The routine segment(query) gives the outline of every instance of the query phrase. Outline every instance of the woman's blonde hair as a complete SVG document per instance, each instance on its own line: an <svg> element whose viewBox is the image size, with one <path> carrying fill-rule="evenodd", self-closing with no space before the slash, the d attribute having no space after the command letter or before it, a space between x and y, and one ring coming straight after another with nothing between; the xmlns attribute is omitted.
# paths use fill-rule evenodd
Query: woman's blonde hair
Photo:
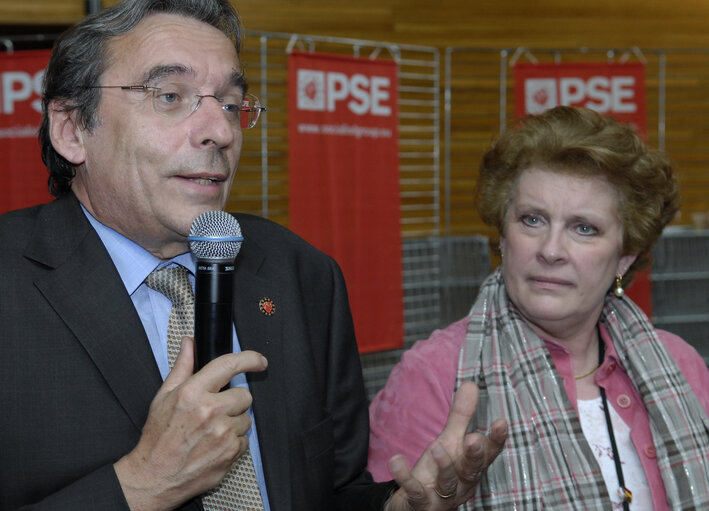
<svg viewBox="0 0 709 511"><path fill-rule="evenodd" d="M481 218L486 224L496 227L500 235L504 234L504 222L509 205L514 198L519 177L526 169L537 168L578 176L602 177L615 187L620 197L618 207L623 229L622 255L638 254L638 258L625 275L624 281L631 281L635 271L647 266L651 249L664 228L674 217L679 208L678 184L670 163L666 156L647 147L632 127L588 109L562 106L523 118L518 126L502 134L485 153L480 164L476 195L476 205Z"/></svg>

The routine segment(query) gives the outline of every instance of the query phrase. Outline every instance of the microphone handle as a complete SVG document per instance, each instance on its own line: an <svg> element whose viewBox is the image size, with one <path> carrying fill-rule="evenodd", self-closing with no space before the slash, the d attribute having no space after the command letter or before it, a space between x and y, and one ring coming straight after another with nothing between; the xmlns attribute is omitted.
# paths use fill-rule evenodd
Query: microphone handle
<svg viewBox="0 0 709 511"><path fill-rule="evenodd" d="M233 261L226 262L198 261L195 285L195 361L194 368L195 372L199 370L212 360L224 354L232 352L233 306L233 279L235 266Z"/></svg>

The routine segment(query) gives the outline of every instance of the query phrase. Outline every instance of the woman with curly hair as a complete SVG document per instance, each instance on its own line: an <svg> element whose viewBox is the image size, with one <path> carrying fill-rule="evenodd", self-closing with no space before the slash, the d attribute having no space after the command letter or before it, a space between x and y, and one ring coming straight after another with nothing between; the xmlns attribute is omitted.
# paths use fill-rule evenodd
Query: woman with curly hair
<svg viewBox="0 0 709 511"><path fill-rule="evenodd" d="M676 179L666 157L648 149L631 127L586 109L559 106L539 115L525 117L519 125L500 136L484 154L480 168L476 201L482 220L498 229L501 264L483 284L468 316L413 346L394 369L387 384L372 403L369 468L376 478L386 478L391 457L393 463L416 460L448 417L452 395L463 382L472 380L480 388L477 408L469 429L488 432L494 419L505 419L510 430L505 449L488 468L474 497L459 509L587 509L709 509L709 370L697 352L678 336L654 328L649 319L622 291L637 270L648 264L650 249L680 207Z"/></svg>

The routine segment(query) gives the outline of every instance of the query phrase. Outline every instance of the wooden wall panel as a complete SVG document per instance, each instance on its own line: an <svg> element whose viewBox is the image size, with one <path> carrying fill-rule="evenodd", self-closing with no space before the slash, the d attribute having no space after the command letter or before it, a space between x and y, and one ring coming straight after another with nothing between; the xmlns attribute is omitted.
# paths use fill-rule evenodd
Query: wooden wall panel
<svg viewBox="0 0 709 511"><path fill-rule="evenodd" d="M38 25L51 24L63 25L70 24L81 18L85 12L85 0L0 0L0 24Z"/></svg>
<svg viewBox="0 0 709 511"><path fill-rule="evenodd" d="M439 0L361 0L355 3L333 2L329 0L240 0L236 2L248 29L293 32L371 39L442 47L455 45L460 46L640 46L651 47L686 46L709 46L709 2L701 0L597 0L593 2L575 2L568 0Z"/></svg>
<svg viewBox="0 0 709 511"><path fill-rule="evenodd" d="M252 30L287 32L361 38L441 47L450 46L586 46L709 47L709 2L702 0L597 0L593 2L574 2L567 0L444 0L365 0L349 3L326 0L239 0L234 2L243 16L245 27ZM0 24L66 24L77 20L84 14L85 0L0 0ZM115 4L117 0L103 0L104 7Z"/></svg>

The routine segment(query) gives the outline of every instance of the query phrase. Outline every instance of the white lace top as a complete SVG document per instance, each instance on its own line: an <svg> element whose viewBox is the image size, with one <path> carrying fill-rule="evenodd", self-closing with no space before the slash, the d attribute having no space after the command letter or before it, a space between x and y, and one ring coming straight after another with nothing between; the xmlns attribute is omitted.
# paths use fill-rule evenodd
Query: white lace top
<svg viewBox="0 0 709 511"><path fill-rule="evenodd" d="M601 397L595 399L578 401L578 409L583 432L599 464L613 504L613 510L623 510L622 503L618 492L619 484L604 412ZM632 511L653 510L652 502L647 480L637 453L630 437L630 428L617 413L609 402L611 419L613 426L616 443L621 461L625 485L632 493L632 501L629 506Z"/></svg>

